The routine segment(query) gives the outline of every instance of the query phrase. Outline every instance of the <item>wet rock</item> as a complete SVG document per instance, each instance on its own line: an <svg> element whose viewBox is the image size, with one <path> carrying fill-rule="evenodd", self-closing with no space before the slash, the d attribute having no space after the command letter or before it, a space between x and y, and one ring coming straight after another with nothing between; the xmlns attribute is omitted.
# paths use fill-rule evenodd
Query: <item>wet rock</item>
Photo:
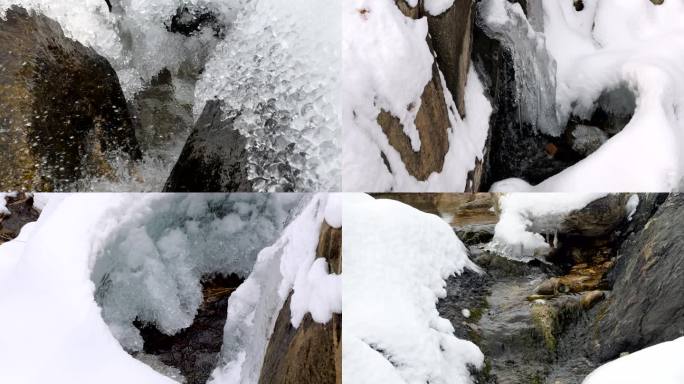
<svg viewBox="0 0 684 384"><path fill-rule="evenodd" d="M544 302L534 302L531 307L531 316L536 327L543 336L546 347L550 352L556 352L556 326L558 318L558 312L555 307Z"/></svg>
<svg viewBox="0 0 684 384"><path fill-rule="evenodd" d="M474 25L472 51L473 65L482 79L486 94L493 107L490 123L489 135L485 149L484 168L481 184L481 190L488 190L494 182L514 177L521 178L532 184L536 184L572 165L581 159L562 139L549 137L541 133L531 124L521 121L520 116L520 106L516 96L517 86L512 54L498 41L488 36L482 26L483 21L479 20ZM547 153L547 147L551 143L556 149L553 154Z"/></svg>
<svg viewBox="0 0 684 384"><path fill-rule="evenodd" d="M612 194L589 203L585 208L571 212L566 216L561 224L560 233L569 234L591 237L605 236L613 232L617 228L626 220L628 213L625 206L630 196L629 194Z"/></svg>
<svg viewBox="0 0 684 384"><path fill-rule="evenodd" d="M92 176L113 178L114 170L110 161L115 155L136 159L141 157L127 105L116 74L108 61L94 51L66 37L58 23L44 16L13 5L6 13L6 18L0 21L0 105L0 161L2 168L0 183L1 190L36 190L47 191L67 189L76 181Z"/></svg>
<svg viewBox="0 0 684 384"><path fill-rule="evenodd" d="M590 291L585 293L581 296L580 303L583 309L590 309L596 304L605 298L605 294L603 291L599 291L595 290L596 291Z"/></svg>
<svg viewBox="0 0 684 384"><path fill-rule="evenodd" d="M602 305L596 317L593 336L595 357L602 362L617 357L622 352L632 352L662 342L684 336L684 267L684 239L681 235L681 229L684 224L684 195L674 193L660 206L657 212L646 224L641 231L635 232L620 246L618 262L615 267L615 282L611 298Z"/></svg>
<svg viewBox="0 0 684 384"><path fill-rule="evenodd" d="M247 192L251 191L252 187L247 175L247 160L246 140L232 125L238 114L224 111L224 104L216 99L207 103L183 149L181 154L170 175L164 188L165 192Z"/></svg>
<svg viewBox="0 0 684 384"><path fill-rule="evenodd" d="M14 196L9 196L5 197L6 203L6 207L10 213L9 215L4 215L0 213L0 244L12 240L18 236L23 226L38 219L40 213L33 205L33 197L24 193L19 193Z"/></svg>
<svg viewBox="0 0 684 384"><path fill-rule="evenodd" d="M608 140L609 136L604 131L597 127L579 124L573 127L568 133L572 149L582 156L585 157L596 151Z"/></svg>
<svg viewBox="0 0 684 384"><path fill-rule="evenodd" d="M136 94L133 102L135 115L138 124L136 135L142 149L147 152L151 149L163 147L178 138L187 135L193 125L192 105L179 102L175 96L175 90L171 72L167 69L163 69L144 89Z"/></svg>
<svg viewBox="0 0 684 384"><path fill-rule="evenodd" d="M290 308L291 294L280 311L265 354L259 384L273 384L277 383L302 384L341 384L341 336L342 316L336 313L327 324L320 324L313 321L309 313L297 329L293 328L290 321L291 317ZM324 223L322 227L316 254L326 259L329 263L331 272L341 273L341 248L342 230L333 228Z"/></svg>
<svg viewBox="0 0 684 384"><path fill-rule="evenodd" d="M169 32L178 33L187 36L192 36L197 34L207 28L211 30L215 37L223 38L225 34L225 26L215 11L203 6L182 6L177 9L176 14L172 17L171 22L165 26Z"/></svg>
<svg viewBox="0 0 684 384"><path fill-rule="evenodd" d="M465 117L465 90L470 62L472 43L472 33L475 3L473 0L456 0L451 7L441 14L436 16L428 16L429 33L436 56L436 60L443 74L447 87L451 93L461 117Z"/></svg>

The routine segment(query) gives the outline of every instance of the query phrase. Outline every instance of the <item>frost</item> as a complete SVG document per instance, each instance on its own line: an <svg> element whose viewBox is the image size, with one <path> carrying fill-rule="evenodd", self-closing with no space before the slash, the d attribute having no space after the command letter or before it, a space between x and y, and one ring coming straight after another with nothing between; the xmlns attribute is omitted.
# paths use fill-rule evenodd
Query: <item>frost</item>
<svg viewBox="0 0 684 384"><path fill-rule="evenodd" d="M216 98L223 100L230 115L236 117L234 125L247 140L248 176L256 191L291 190L305 191L339 189L340 168L339 159L339 75L341 27L339 23L340 1L297 0L288 2L260 0L246 1L227 37L216 49L196 87L195 96L195 116L199 115L207 101Z"/></svg>
<svg viewBox="0 0 684 384"><path fill-rule="evenodd" d="M556 81L555 77L556 67L555 61L547 51L543 29L536 31L528 20L519 3L510 3L505 0L485 0L479 4L483 27L489 35L499 41L511 53L515 73L516 95L520 116L523 121L532 125L540 132L552 136L560 136L563 130L556 114Z"/></svg>
<svg viewBox="0 0 684 384"><path fill-rule="evenodd" d="M446 295L446 278L455 273L460 274L465 268L480 271L468 258L466 248L455 235L450 227L437 216L424 213L401 203L390 200L376 200L366 195L347 194L344 201L345 229L343 240L344 299L343 304L343 381L357 384L372 383L451 383L464 384L472 382L467 365L482 367L484 356L473 343L455 338L454 329L449 321L440 317L435 307L438 299Z"/></svg>

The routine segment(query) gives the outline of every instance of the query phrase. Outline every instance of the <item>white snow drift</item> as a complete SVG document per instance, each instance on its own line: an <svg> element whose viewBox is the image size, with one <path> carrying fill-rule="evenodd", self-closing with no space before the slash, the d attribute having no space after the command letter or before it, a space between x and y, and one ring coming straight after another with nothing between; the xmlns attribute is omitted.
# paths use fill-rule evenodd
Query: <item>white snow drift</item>
<svg viewBox="0 0 684 384"><path fill-rule="evenodd" d="M633 353L603 365L590 374L583 382L583 384L641 384L645 383L674 384L684 383L684 368L680 362L684 353L684 337L675 340L658 344Z"/></svg>
<svg viewBox="0 0 684 384"><path fill-rule="evenodd" d="M436 308L437 299L446 295L446 278L455 273L460 274L464 269L479 270L468 258L466 249L447 224L439 217L421 212L407 205L392 200L375 200L369 196L347 194L344 200L344 214L345 230L343 241L344 298L343 305L343 381L356 384L401 383L465 384L472 382L467 365L479 367L483 364L483 355L473 343L456 338L451 323L440 316Z"/></svg>

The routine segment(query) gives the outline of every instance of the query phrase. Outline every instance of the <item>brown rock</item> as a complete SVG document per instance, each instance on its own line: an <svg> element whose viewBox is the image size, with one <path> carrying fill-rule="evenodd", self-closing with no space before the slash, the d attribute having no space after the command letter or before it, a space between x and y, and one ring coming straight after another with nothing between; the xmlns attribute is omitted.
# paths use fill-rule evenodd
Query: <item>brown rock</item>
<svg viewBox="0 0 684 384"><path fill-rule="evenodd" d="M58 23L42 15L28 12L22 8L14 6L7 10L5 19L0 19L0 110L0 160L3 169L0 175L0 190L35 190L48 191L67 188L73 183L87 176L114 176L113 168L107 160L112 150L136 159L141 156L124 96L115 72L107 60L93 50L65 37Z"/></svg>
<svg viewBox="0 0 684 384"><path fill-rule="evenodd" d="M580 300L581 307L585 309L591 309L595 304L604 299L605 295L604 291L593 290L595 291L590 291L583 294Z"/></svg>
<svg viewBox="0 0 684 384"><path fill-rule="evenodd" d="M279 314L266 351L259 384L341 384L341 348L342 316L336 314L327 324L321 324L314 322L308 313L298 328L293 328L291 324L290 304L291 294ZM322 227L317 250L317 255L326 259L331 267L331 271L338 273L341 271L341 250L342 230L333 228L324 223Z"/></svg>
<svg viewBox="0 0 684 384"><path fill-rule="evenodd" d="M399 119L388 112L383 110L377 117L377 121L388 138L390 145L397 150L409 174L422 181L426 180L433 172L441 173L444 163L444 158L449 148L448 131L450 127L449 114L443 91L439 70L436 63L433 66L433 78L425 87L421 99L421 104L416 116L415 123L421 142L420 151L414 152L409 137L404 133L402 124Z"/></svg>

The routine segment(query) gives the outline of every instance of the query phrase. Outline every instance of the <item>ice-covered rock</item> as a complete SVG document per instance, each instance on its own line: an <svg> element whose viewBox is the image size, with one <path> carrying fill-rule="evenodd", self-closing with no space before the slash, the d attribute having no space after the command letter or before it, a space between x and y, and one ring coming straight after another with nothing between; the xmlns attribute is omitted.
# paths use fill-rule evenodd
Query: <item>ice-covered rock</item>
<svg viewBox="0 0 684 384"><path fill-rule="evenodd" d="M226 110L236 114L233 126L246 140L248 163L247 169L248 179L255 191L283 190L284 185L293 184L298 191L337 189L340 182L339 110L340 20L340 1L299 0L286 2L254 0L244 2L243 7L222 43L214 51L197 85L195 93L195 115L199 116L207 101L218 97L225 104ZM285 179L281 172L283 166L294 169L294 182Z"/></svg>

